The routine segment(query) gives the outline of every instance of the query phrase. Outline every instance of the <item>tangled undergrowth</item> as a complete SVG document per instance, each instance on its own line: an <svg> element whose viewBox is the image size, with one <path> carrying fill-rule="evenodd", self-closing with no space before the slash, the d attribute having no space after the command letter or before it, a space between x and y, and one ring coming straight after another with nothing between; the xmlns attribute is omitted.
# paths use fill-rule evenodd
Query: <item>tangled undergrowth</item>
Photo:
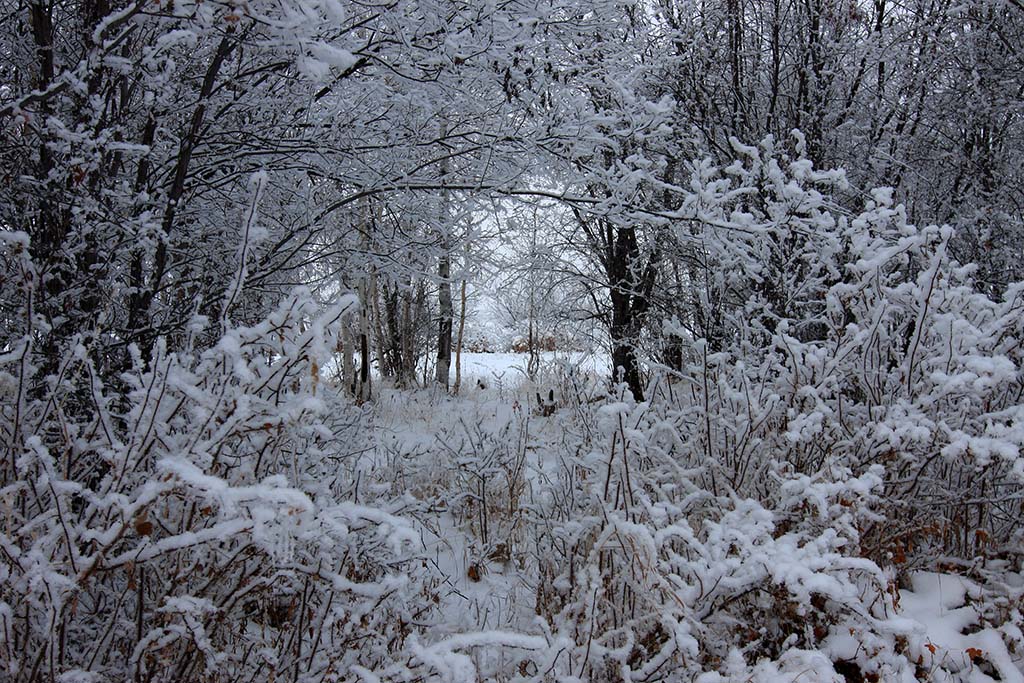
<svg viewBox="0 0 1024 683"><path fill-rule="evenodd" d="M753 313L737 325L732 345L692 340L689 362L679 369L653 368L646 402L566 367L551 369L543 389L557 388L557 409L532 414L533 387L498 397L482 389L455 400L430 392L388 392L375 404L355 405L322 375L355 302L324 308L299 289L257 326L222 328L215 346L159 344L104 386L87 334L68 340L55 364L38 364L42 322L25 309L19 339L0 356L0 671L10 681L533 681L1010 681L1022 679L1022 495L1024 286L1014 285L995 301L971 286L971 273L948 257L949 229L909 227L882 192L862 212L821 237L845 244L844 278L819 272L818 325L812 334ZM16 235L4 242L5 278L31 291L33 266ZM191 330L210 334L211 322L197 317Z"/></svg>

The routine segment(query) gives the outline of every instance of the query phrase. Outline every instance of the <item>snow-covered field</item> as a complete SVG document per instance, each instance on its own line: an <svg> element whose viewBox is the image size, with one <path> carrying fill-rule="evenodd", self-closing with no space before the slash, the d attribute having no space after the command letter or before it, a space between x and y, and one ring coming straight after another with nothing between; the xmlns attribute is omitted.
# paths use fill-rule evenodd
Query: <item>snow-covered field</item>
<svg viewBox="0 0 1024 683"><path fill-rule="evenodd" d="M484 353L464 352L461 359L463 379L468 384L480 380L485 387L506 390L515 388L527 380L528 355L521 353ZM568 373L591 377L607 377L610 366L610 357L604 352L542 352L537 380L542 384L561 374ZM328 377L336 377L340 371L340 362L335 358L325 364L324 372ZM450 372L450 381L454 382L456 374L454 356ZM379 377L379 370L374 363L373 374Z"/></svg>
<svg viewBox="0 0 1024 683"><path fill-rule="evenodd" d="M496 379L506 381L525 378L528 359L528 355L519 353L462 353L462 371L465 376L486 379ZM549 373L560 368L570 368L578 372L600 376L607 376L610 360L606 354L599 352L590 353L576 352L542 352L540 361L542 373ZM454 367L451 376L454 378Z"/></svg>

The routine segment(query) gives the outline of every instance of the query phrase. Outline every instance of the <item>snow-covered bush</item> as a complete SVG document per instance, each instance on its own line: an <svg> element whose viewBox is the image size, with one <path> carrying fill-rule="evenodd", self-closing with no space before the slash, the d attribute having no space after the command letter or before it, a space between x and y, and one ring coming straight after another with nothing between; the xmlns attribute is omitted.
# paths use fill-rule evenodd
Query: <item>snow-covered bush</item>
<svg viewBox="0 0 1024 683"><path fill-rule="evenodd" d="M369 435L365 414L337 397L319 376L343 319L354 303L347 297L325 310L299 289L257 326L228 328L213 349L171 351L158 343L147 365L136 348L132 368L116 378L117 388L105 387L86 341L68 338L55 374L43 377L34 365L34 346L47 329L25 309L25 333L0 357L0 439L3 464L0 488L0 667L4 680L268 681L284 675L320 680L345 675L354 665L375 666L402 648L412 621L422 616L409 596L418 590L417 565L409 562L412 530L394 508L357 504L349 460ZM7 275L32 288L32 268L19 239L5 239ZM196 319L193 328L198 333L207 322Z"/></svg>
<svg viewBox="0 0 1024 683"><path fill-rule="evenodd" d="M767 469L777 462L809 475L838 464L859 473L877 463L886 467L886 523L868 531L873 555L878 561L914 562L907 540L929 543L937 553L967 558L1012 542L1021 516L1006 496L1022 484L1024 436L1020 400L1024 392L1021 343L1024 309L1021 284L1011 285L994 301L972 279L974 268L954 262L948 248L956 233L951 227L912 226L887 187L873 190L860 211L851 215L839 206L847 185L841 172L816 170L802 155L802 137L797 134L796 159L787 158L770 138L754 148L732 142L742 160L721 169L706 162L693 164L692 193L682 211L703 220L699 243L700 258L712 267L696 311L665 326L668 333L687 340L689 363L652 380L653 403L668 402L669 420L689 445L690 463L702 465L702 486L716 495L729 490L766 499ZM680 243L694 243L688 224L682 225ZM702 331L701 322L712 319L717 325Z"/></svg>
<svg viewBox="0 0 1024 683"><path fill-rule="evenodd" d="M553 433L545 437L523 510L529 585L534 588L534 620L522 624L541 638L523 642L501 633L476 641L438 641L434 664L410 658L411 670L455 681L441 650L474 667L472 651L505 646L519 658L518 680L882 681L1012 679L1020 665L1009 655L1019 646L1020 554L1022 439L1020 410L1024 289L1012 285L997 302L973 287L970 270L949 258L950 228L912 226L887 189L875 190L861 211L848 216L826 192L842 186L842 174L816 172L802 159L784 168L767 150L743 149L753 161L721 171L699 167L696 205L707 222L703 243L722 265L723 315L716 340L692 339L687 364L651 377L645 402L635 402L624 386L601 395L568 390ZM955 619L932 622L923 606L934 599L917 572L924 567L971 574L979 581ZM498 675L501 670L474 668L474 675ZM739 291L747 294L747 302L729 301Z"/></svg>
<svg viewBox="0 0 1024 683"><path fill-rule="evenodd" d="M520 409L501 416L461 415L454 423L440 427L437 437L448 466L439 473L444 479L443 487L450 491L444 505L457 522L465 523L478 543L476 561L489 557L508 562L521 532L521 499L525 486L526 451L529 415Z"/></svg>
<svg viewBox="0 0 1024 683"><path fill-rule="evenodd" d="M794 647L814 649L828 636L831 627L843 619L867 629L874 617L866 606L873 600L884 610L888 580L876 564L859 556L859 526L871 516L882 483L880 467L855 477L841 467L812 478L773 467L770 498L761 501L729 491L717 495L699 485L701 466L686 467L685 445L659 404L632 402L627 393L620 401L607 403L594 411L591 450L569 459L559 483L536 515L553 519L538 545L537 613L550 625L552 642L574 643L564 663L564 674L585 674L595 680L691 676L743 652L754 662L760 657L776 658ZM575 509L566 509L568 499L577 501Z"/></svg>

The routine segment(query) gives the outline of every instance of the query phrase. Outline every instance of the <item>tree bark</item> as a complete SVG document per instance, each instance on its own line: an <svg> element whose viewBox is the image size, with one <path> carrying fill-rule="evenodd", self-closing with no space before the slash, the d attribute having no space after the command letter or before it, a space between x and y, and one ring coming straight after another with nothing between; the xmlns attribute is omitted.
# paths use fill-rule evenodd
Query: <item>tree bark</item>
<svg viewBox="0 0 1024 683"><path fill-rule="evenodd" d="M447 390L449 388L452 348L453 318L453 308L450 275L450 254L446 252L440 258L438 271L439 281L439 320L437 350L436 381Z"/></svg>
<svg viewBox="0 0 1024 683"><path fill-rule="evenodd" d="M453 312L451 281L451 240L449 220L448 191L442 189L440 206L441 254L438 265L439 289L438 293L439 311L436 374L436 381L447 390L449 386L452 350ZM448 162L444 159L441 163L441 175L444 179L448 173ZM441 128L441 139L447 137L447 120L443 118Z"/></svg>
<svg viewBox="0 0 1024 683"><path fill-rule="evenodd" d="M453 389L453 394L458 395L461 387L462 375L462 366L461 362L463 345L466 314L467 294L467 281L464 277L461 281L460 292L460 319L457 336L455 350L455 381Z"/></svg>
<svg viewBox="0 0 1024 683"><path fill-rule="evenodd" d="M342 331L340 337L340 344L342 371L342 383L345 391L355 396L355 369L353 363L353 353L352 334L347 325Z"/></svg>
<svg viewBox="0 0 1024 683"><path fill-rule="evenodd" d="M626 383L636 400L643 401L644 393L637 351L637 343L650 306L650 299L656 277L660 253L656 250L647 257L645 265L642 260L635 229L606 225L603 230L606 242L605 267L610 287L611 312L609 329L612 343L613 379Z"/></svg>
<svg viewBox="0 0 1024 683"><path fill-rule="evenodd" d="M372 272L368 268L359 279L358 294L360 299L359 328L358 342L360 361L359 371L356 380L356 399L360 402L368 401L372 398L371 389L370 358L370 316L371 296L375 295L371 287ZM362 248L367 253L370 248L370 238L373 227L372 207L367 202L364 206L361 229L362 235Z"/></svg>

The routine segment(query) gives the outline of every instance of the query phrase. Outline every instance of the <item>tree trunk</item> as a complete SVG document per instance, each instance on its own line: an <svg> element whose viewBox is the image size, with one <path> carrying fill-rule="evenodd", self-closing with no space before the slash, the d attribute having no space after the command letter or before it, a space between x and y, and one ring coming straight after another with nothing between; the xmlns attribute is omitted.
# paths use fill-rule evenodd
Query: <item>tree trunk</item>
<svg viewBox="0 0 1024 683"><path fill-rule="evenodd" d="M636 312L630 304L629 295L613 289L612 294L612 322L611 326L613 381L626 383L637 402L643 400L643 389L636 350L637 323Z"/></svg>
<svg viewBox="0 0 1024 683"><path fill-rule="evenodd" d="M401 359L398 372L399 384L404 387L412 387L416 385L416 369L418 356L416 348L416 338L420 320L420 314L424 299L421 285L417 293L417 301L413 302L412 283L410 283L410 289L403 293L402 302L403 307L400 355Z"/></svg>
<svg viewBox="0 0 1024 683"><path fill-rule="evenodd" d="M463 345L466 314L467 292L467 282L464 277L461 281L460 292L460 321L457 336L455 350L455 381L453 389L453 394L457 396L461 387L462 375L462 366L461 362Z"/></svg>
<svg viewBox="0 0 1024 683"><path fill-rule="evenodd" d="M341 365L342 365L342 383L345 391L355 396L355 370L353 364L353 351L352 334L347 325L342 330L340 337Z"/></svg>
<svg viewBox="0 0 1024 683"><path fill-rule="evenodd" d="M369 313L368 288L365 277L359 288L359 296L361 301L360 312L360 322L358 340L360 362L359 371L356 381L356 398L361 402L371 400L370 351L369 336Z"/></svg>
<svg viewBox="0 0 1024 683"><path fill-rule="evenodd" d="M603 231L606 241L606 250L604 262L610 288L611 312L609 329L612 343L613 380L626 382L636 401L642 401L644 396L636 345L650 305L650 297L656 277L659 253L656 249L647 259L647 264L642 263L635 229L606 225Z"/></svg>
<svg viewBox="0 0 1024 683"><path fill-rule="evenodd" d="M439 279L439 321L437 351L436 381L447 390L449 386L452 349L453 315L453 308L450 275L450 256L447 252L440 258L438 271Z"/></svg>
<svg viewBox="0 0 1024 683"><path fill-rule="evenodd" d="M745 109L743 99L743 74L742 70L743 22L742 8L739 0L728 0L727 9L729 24L730 66L732 85L732 134L743 137L745 125Z"/></svg>
<svg viewBox="0 0 1024 683"><path fill-rule="evenodd" d="M448 192L442 189L441 198L440 224L442 253L439 259L438 269L439 285L438 299L439 303L439 313L436 376L436 381L447 390L449 386L452 349L453 313L451 282L451 241L448 206ZM441 178L445 179L448 172L448 164L446 160L441 162ZM447 134L447 119L442 119L441 138L445 138Z"/></svg>
<svg viewBox="0 0 1024 683"><path fill-rule="evenodd" d="M371 296L375 295L371 287L372 272L368 269L361 277L358 286L360 302L358 346L359 345L360 364L356 387L356 397L359 402L369 401L371 397L370 352L370 316ZM371 206L364 206L362 225L362 247L365 252L369 252L373 219Z"/></svg>
<svg viewBox="0 0 1024 683"><path fill-rule="evenodd" d="M536 267L537 245L537 222L535 214L531 232L530 268L529 291L528 352L527 377L534 382L539 371L540 359L537 347L536 330L536 320L537 316L536 305L536 294L537 284L534 276Z"/></svg>

